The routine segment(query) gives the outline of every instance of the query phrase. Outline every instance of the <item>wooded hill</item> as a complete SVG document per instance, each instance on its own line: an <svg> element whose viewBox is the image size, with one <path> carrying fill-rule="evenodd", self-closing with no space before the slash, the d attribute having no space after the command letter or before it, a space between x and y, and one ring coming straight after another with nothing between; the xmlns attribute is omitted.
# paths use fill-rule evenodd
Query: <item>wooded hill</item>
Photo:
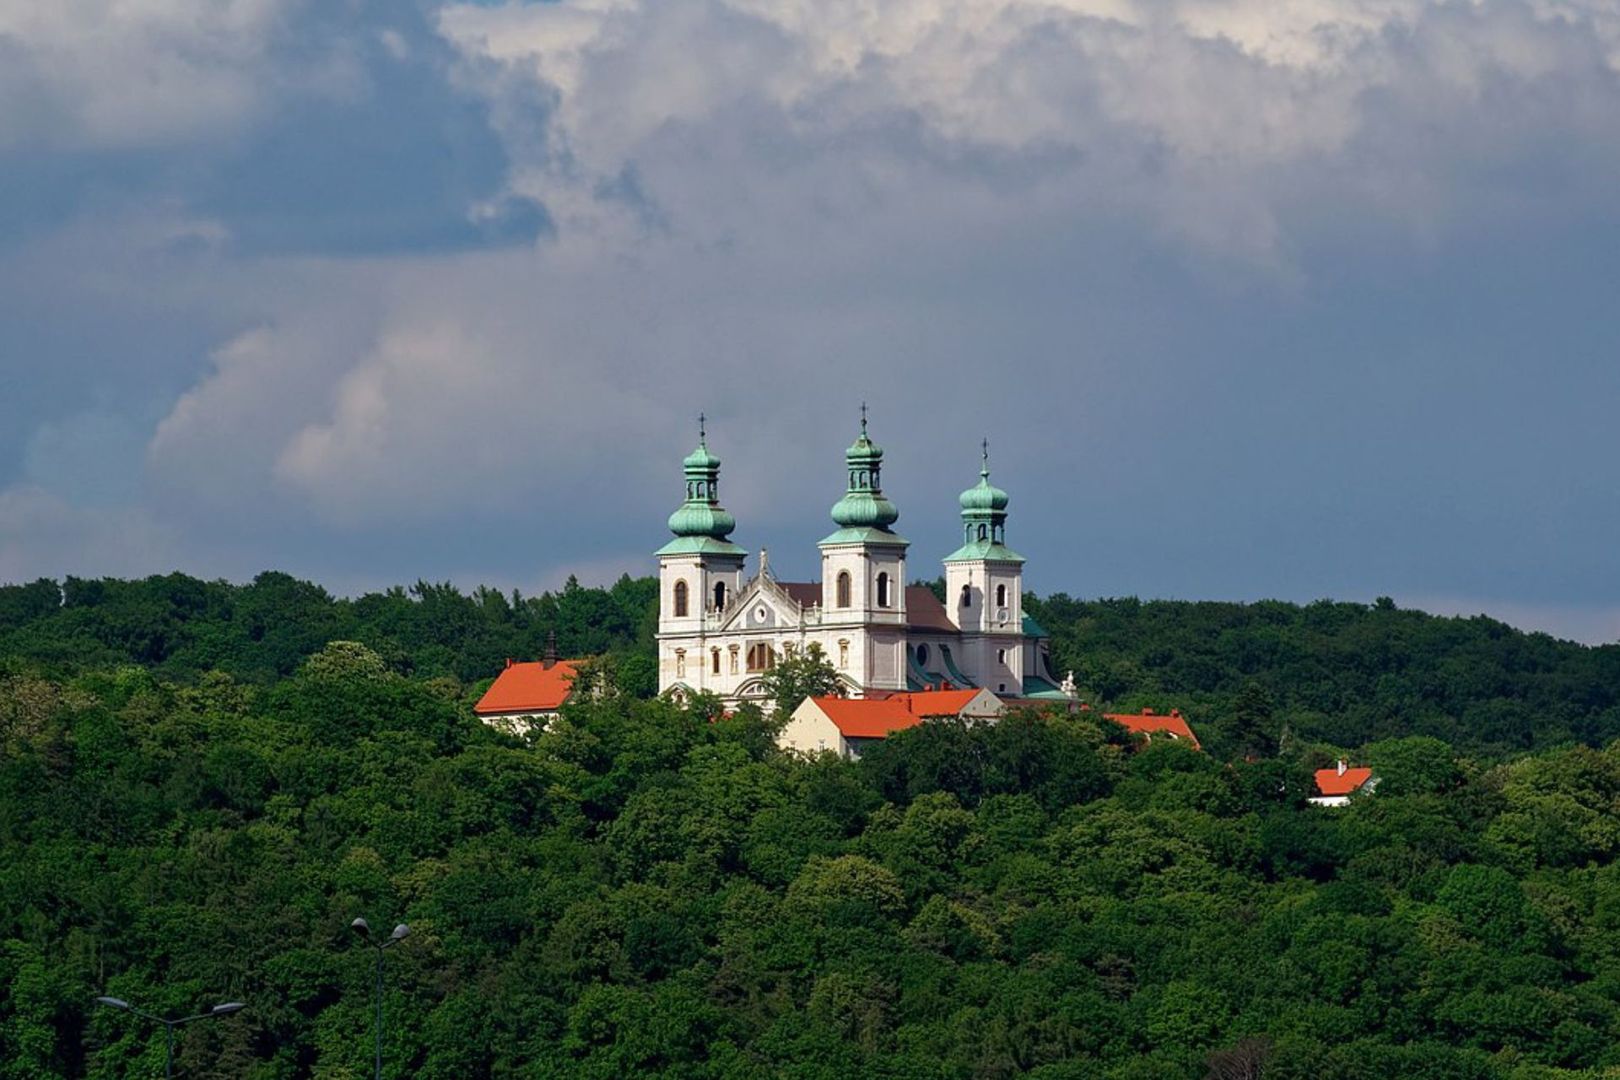
<svg viewBox="0 0 1620 1080"><path fill-rule="evenodd" d="M176 1075L269 1078L369 1076L372 956L347 929L355 915L414 932L387 955L388 1075L403 1077L998 1077L1539 1078L1620 1075L1619 652L1558 642L1481 619L1439 619L1389 606L1029 601L1056 653L1099 706L1183 708L1211 751L1136 746L1098 715L1014 713L994 727L933 723L900 733L855 764L778 755L768 722L749 708L721 721L650 698L653 585L645 580L526 598L429 586L344 601L281 574L242 587L178 577L0 588L0 1078L161 1076L162 1035L91 1001L104 993L177 1015L236 998L247 1011L183 1028ZM506 656L534 657L552 631L565 654L602 653L605 695L577 703L530 745L485 729L468 705ZM1310 767L1339 746L1355 750L1385 778L1375 794L1337 812L1304 806Z"/></svg>

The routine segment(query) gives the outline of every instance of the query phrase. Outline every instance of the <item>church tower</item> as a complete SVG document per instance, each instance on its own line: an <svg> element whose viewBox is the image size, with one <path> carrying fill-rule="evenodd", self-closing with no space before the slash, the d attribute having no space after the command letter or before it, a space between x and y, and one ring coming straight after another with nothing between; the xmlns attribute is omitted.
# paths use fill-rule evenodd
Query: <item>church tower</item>
<svg viewBox="0 0 1620 1080"><path fill-rule="evenodd" d="M846 452L847 490L830 512L839 529L821 540L823 626L849 629L837 642L837 654L842 661L847 652L847 668L858 685L879 689L905 689L905 553L910 543L892 530L900 512L883 494L881 486L882 449L869 438L863 404L860 435Z"/></svg>
<svg viewBox="0 0 1620 1080"><path fill-rule="evenodd" d="M706 447L706 433L700 416L700 445L684 459L685 501L669 518L668 525L675 537L658 550L660 587L659 628L660 690L679 685L701 688L707 670L703 662L705 634L715 624L742 586L744 550L727 539L736 526L735 518L720 506L718 495L719 459Z"/></svg>
<svg viewBox="0 0 1620 1080"><path fill-rule="evenodd" d="M1021 694L1024 673L1023 622L1021 603L1023 557L1005 545L1008 494L989 482L988 445L984 443L980 481L960 496L964 544L945 559L947 610L962 634L962 648L972 673L984 687L998 693Z"/></svg>

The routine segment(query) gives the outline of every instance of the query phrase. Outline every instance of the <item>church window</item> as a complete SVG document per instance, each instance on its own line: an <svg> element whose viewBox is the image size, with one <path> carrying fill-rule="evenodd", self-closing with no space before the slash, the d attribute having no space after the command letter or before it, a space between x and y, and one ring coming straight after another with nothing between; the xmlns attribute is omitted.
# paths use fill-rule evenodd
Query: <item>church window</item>
<svg viewBox="0 0 1620 1080"><path fill-rule="evenodd" d="M725 607L726 595L726 587L724 581L715 582L714 591L714 608L716 612L723 612Z"/></svg>
<svg viewBox="0 0 1620 1080"><path fill-rule="evenodd" d="M747 668L749 672L760 672L767 671L774 667L775 661L775 654L773 648L767 643L758 643L749 646L747 654Z"/></svg>
<svg viewBox="0 0 1620 1080"><path fill-rule="evenodd" d="M684 678L686 674L686 653L684 649L677 649L675 654L676 658L676 678Z"/></svg>
<svg viewBox="0 0 1620 1080"><path fill-rule="evenodd" d="M998 649L997 658L998 663L1004 665L1006 662L1006 649Z"/></svg>
<svg viewBox="0 0 1620 1080"><path fill-rule="evenodd" d="M919 644L916 649L916 655L918 663L925 666L929 661L930 657L930 650L926 644Z"/></svg>
<svg viewBox="0 0 1620 1080"><path fill-rule="evenodd" d="M711 649L711 673L718 676L721 672L721 667L720 652L718 648Z"/></svg>
<svg viewBox="0 0 1620 1080"><path fill-rule="evenodd" d="M841 571L838 575L836 581L836 606L840 608L848 608L851 603L851 579L848 571Z"/></svg>
<svg viewBox="0 0 1620 1080"><path fill-rule="evenodd" d="M683 579L675 583L673 592L674 596L674 615L678 618L688 616L688 585Z"/></svg>
<svg viewBox="0 0 1620 1080"><path fill-rule="evenodd" d="M881 572L877 575L876 586L876 598L877 606L881 608L889 608L889 575L885 572Z"/></svg>
<svg viewBox="0 0 1620 1080"><path fill-rule="evenodd" d="M847 669L849 665L849 641L846 639L841 639L838 644L839 652L839 658L838 665L840 669Z"/></svg>
<svg viewBox="0 0 1620 1080"><path fill-rule="evenodd" d="M996 607L1005 607L1007 602L1007 593L1005 584L999 584L996 589Z"/></svg>
<svg viewBox="0 0 1620 1080"><path fill-rule="evenodd" d="M987 529L985 525L982 524L978 526L978 539L983 542L987 537Z"/></svg>
<svg viewBox="0 0 1620 1080"><path fill-rule="evenodd" d="M965 608L971 607L971 586L965 583L962 587L960 597L960 605Z"/></svg>

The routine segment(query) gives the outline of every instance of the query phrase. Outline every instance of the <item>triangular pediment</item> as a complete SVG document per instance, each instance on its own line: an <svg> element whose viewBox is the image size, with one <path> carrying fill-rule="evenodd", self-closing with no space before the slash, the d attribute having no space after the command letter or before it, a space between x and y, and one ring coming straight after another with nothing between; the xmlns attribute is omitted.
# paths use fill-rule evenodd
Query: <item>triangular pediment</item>
<svg viewBox="0 0 1620 1080"><path fill-rule="evenodd" d="M724 618L720 625L720 632L766 632L787 628L798 628L802 612L799 603L767 575L758 575L744 586L740 592L728 602Z"/></svg>

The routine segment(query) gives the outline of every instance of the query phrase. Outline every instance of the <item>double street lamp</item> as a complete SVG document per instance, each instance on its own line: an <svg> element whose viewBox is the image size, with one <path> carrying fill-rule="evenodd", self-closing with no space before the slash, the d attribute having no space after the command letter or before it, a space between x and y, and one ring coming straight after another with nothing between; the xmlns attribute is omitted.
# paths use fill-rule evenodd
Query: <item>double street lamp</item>
<svg viewBox="0 0 1620 1080"><path fill-rule="evenodd" d="M382 1080L383 1030L383 958L385 950L405 939L409 933L409 928L405 923L398 924L387 938L379 941L374 939L368 921L363 918L355 918L350 927L367 943L376 949L376 973L375 982L376 1014L375 1037L376 1042L375 1071L375 1080Z"/></svg>
<svg viewBox="0 0 1620 1080"><path fill-rule="evenodd" d="M167 1018L148 1013L134 1007L127 1001L112 997L102 996L95 999L100 1004L130 1013L143 1019L164 1025L166 1032L166 1057L165 1078L172 1078L175 1028L184 1024L207 1018L216 1018L240 1011L246 1007L244 1003L232 1002L216 1005L207 1012L180 1018Z"/></svg>

